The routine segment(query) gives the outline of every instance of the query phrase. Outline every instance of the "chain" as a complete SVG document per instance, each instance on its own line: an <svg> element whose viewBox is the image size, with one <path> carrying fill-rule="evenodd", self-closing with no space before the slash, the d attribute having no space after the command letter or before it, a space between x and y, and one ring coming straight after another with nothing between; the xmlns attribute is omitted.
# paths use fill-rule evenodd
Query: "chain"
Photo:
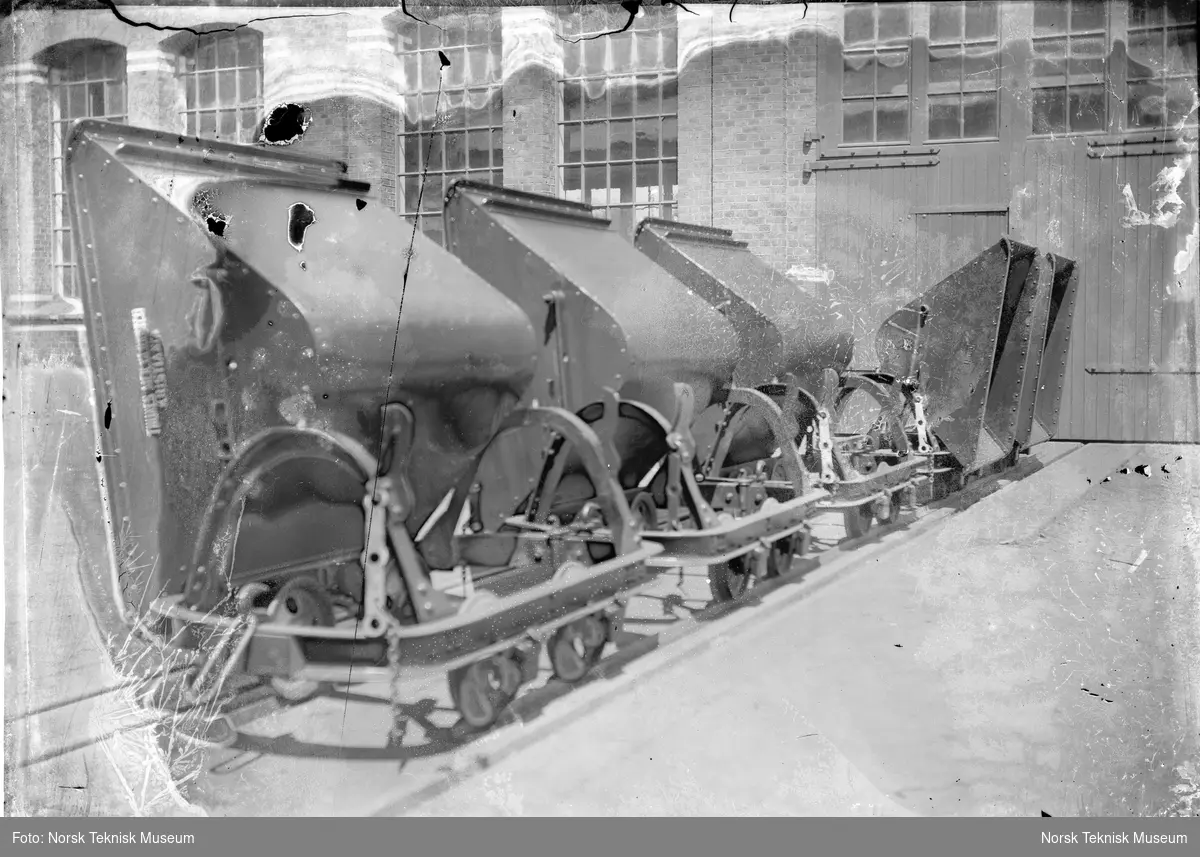
<svg viewBox="0 0 1200 857"><path fill-rule="evenodd" d="M392 723L389 733L389 746L397 747L402 745L407 732L408 718L404 710L401 698L401 672L400 653L401 639L398 625L393 622L389 624L387 635L388 641L388 663L391 671L390 694L390 707L392 718Z"/></svg>

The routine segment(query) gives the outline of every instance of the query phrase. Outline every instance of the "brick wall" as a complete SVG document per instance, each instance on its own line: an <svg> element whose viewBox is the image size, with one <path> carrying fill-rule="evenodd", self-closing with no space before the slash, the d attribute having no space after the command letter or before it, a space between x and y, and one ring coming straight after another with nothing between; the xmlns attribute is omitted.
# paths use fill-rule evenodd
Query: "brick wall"
<svg viewBox="0 0 1200 857"><path fill-rule="evenodd" d="M678 136L679 176L677 218L683 221L708 225L713 225L715 209L713 159L715 128L711 121L713 116L714 53L710 48L714 27L714 19L706 14L702 16L680 16L678 23L679 75L678 98Z"/></svg>
<svg viewBox="0 0 1200 857"><path fill-rule="evenodd" d="M49 103L45 69L26 61L12 71L0 97L0 112L6 119L0 126L0 226L3 230L0 246L0 280L3 284L7 307L18 314L32 305L45 303L51 293L52 227L50 154L51 150ZM70 311L68 307L57 303L52 312Z"/></svg>
<svg viewBox="0 0 1200 857"><path fill-rule="evenodd" d="M369 9L361 13L317 20L300 18L261 22L264 39L264 103L266 112L283 103L297 103L308 109L310 124L302 139L289 148L298 153L346 161L353 178L371 183L373 193L385 204L395 206L396 170L396 134L401 114L401 87L395 54L394 15L371 14Z"/></svg>
<svg viewBox="0 0 1200 857"><path fill-rule="evenodd" d="M816 187L811 176L806 180L803 173L806 160L816 157L816 152L806 151L804 140L806 132L815 134L817 130L817 33L813 30L803 30L790 34L786 42L787 68L785 95L787 131L786 136L786 229L784 233L782 251L785 267L816 264L817 258Z"/></svg>
<svg viewBox="0 0 1200 857"><path fill-rule="evenodd" d="M700 9L700 16L680 16L680 164L679 219L730 229L749 242L752 250L783 270L815 259L815 186L803 180L804 134L816 125L816 31L805 26L797 8L777 10L755 9L754 18L744 17L731 25L725 9Z"/></svg>
<svg viewBox="0 0 1200 857"><path fill-rule="evenodd" d="M713 51L712 104L712 162L713 226L734 229L739 236L748 240L758 253L777 263L786 227L785 158L788 124L785 81L788 68L786 46L777 41L766 42L737 42Z"/></svg>
<svg viewBox="0 0 1200 857"><path fill-rule="evenodd" d="M815 37L798 22L799 8L756 7L728 22L728 7L695 7L696 14L678 13L680 64L679 109L679 219L732 228L770 261L785 268L813 260L815 244L815 186L802 180L804 132L815 126ZM313 122L295 151L346 160L354 177L371 183L382 204L396 206L397 140L405 85L395 53L394 30L403 13L389 6L327 17L262 20L251 25L263 35L265 109L290 101L307 106ZM0 130L5 158L0 178L4 240L18 247L0 261L6 293L46 294L50 289L50 242L48 106L32 62L50 45L91 36L123 44L128 52L128 113L135 124L175 130L181 123L182 91L174 75L172 46L180 37L146 28L115 26L108 12L58 14L26 13L15 53L2 57L9 72L3 95L4 114L18 119ZM556 82L562 63L562 46L550 8L503 8L504 128L505 184L548 195L557 192L559 103ZM235 24L253 12L223 8L221 23L204 7L160 8L160 22L197 27L212 23ZM18 87L14 70L25 69Z"/></svg>
<svg viewBox="0 0 1200 857"><path fill-rule="evenodd" d="M561 43L556 38L556 18L550 9L502 9L504 88L504 182L506 186L535 193L556 194L558 186L555 172L558 156L558 79L562 65Z"/></svg>

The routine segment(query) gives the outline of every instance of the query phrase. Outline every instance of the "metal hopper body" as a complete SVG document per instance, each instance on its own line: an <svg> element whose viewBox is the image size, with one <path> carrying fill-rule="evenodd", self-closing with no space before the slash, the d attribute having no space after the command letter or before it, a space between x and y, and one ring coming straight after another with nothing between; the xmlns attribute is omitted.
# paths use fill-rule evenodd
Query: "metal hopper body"
<svg viewBox="0 0 1200 857"><path fill-rule="evenodd" d="M539 371L528 395L575 412L605 399L605 389L618 390L623 398L637 398L673 419L676 383L691 386L697 413L722 396L731 379L739 345L735 329L688 287L635 251L607 221L593 216L589 208L574 203L468 182L459 182L448 193L445 216L449 248L526 311L542 335Z"/></svg>
<svg viewBox="0 0 1200 857"><path fill-rule="evenodd" d="M802 290L797 282L750 251L747 242L734 239L731 231L671 221L648 219L638 225L634 245L725 314L738 330L742 345L735 380L741 386L758 387L792 373L808 388L818 387L825 369L845 370L853 354L854 338L835 312Z"/></svg>
<svg viewBox="0 0 1200 857"><path fill-rule="evenodd" d="M813 479L832 495L824 504L844 507L856 526L864 507L876 506L886 520L919 476L923 460L911 455L903 423L904 393L875 378L844 375L853 353L854 339L832 310L804 291L799 283L768 264L727 230L653 219L640 223L634 244L720 309L738 328L743 348L737 376L741 385L727 401L718 439L708 452L703 471L708 478L724 479L749 469L764 469L773 474L767 485L776 493L786 492L795 478L801 486ZM858 433L841 433L832 418L841 393L864 390L890 420L889 430Z"/></svg>
<svg viewBox="0 0 1200 857"><path fill-rule="evenodd" d="M667 437L672 431L690 434L694 416L728 394L739 344L734 328L698 296L638 252L604 220L592 216L589 208L572 203L470 182L458 182L449 191L444 216L449 249L525 310L541 335L537 374L526 397L555 404L594 425L610 448L614 472L622 489L634 489L668 452ZM555 516L572 515L598 486L571 483L579 461L568 455L554 479Z"/></svg>
<svg viewBox="0 0 1200 857"><path fill-rule="evenodd" d="M1028 411L1036 406L1033 389L1040 369L1051 303L1051 263L1033 247L1004 238L885 321L876 339L881 372L918 383L926 401L924 411L928 427L955 461L955 468L968 475L1010 459L1029 445L1032 426Z"/></svg>
<svg viewBox="0 0 1200 857"><path fill-rule="evenodd" d="M534 376L537 341L526 313L467 267L368 196L369 186L348 180L340 163L84 120L73 127L65 156L98 407L112 416L101 438L106 487L121 557L136 558L151 615L171 620L187 645L219 629L221 641L206 658L285 682L322 680L352 662L367 668L390 664L385 633L410 641L396 657L411 662L461 661L539 621L552 630L611 607L622 592L644 581L644 561L655 549L637 547L624 497L613 498L601 555L582 567L561 557L524 590L459 598L433 589L428 567L462 554L451 531L417 544L421 528L442 513L456 520L466 498L453 490L476 477L480 458L499 433L529 424L556 426L585 450L585 467L604 472L597 439L572 415L520 406ZM501 566L519 565L547 545L552 556L565 555L564 539L587 547L591 535L542 535L490 545L483 557Z"/></svg>
<svg viewBox="0 0 1200 857"><path fill-rule="evenodd" d="M699 483L694 472L696 451L713 445L700 431L715 431L733 385L735 366L751 352L739 335L738 322L714 308L698 286L682 281L639 251L585 205L468 182L458 182L449 191L444 216L449 248L524 309L542 334L540 363L529 396L549 401L582 417L609 446L610 469L618 490L626 496L647 540L662 544L666 552L652 564L728 566L767 544L787 542L803 528L806 514L825 493L807 490L800 474L786 504L771 498L759 478L735 479L730 484ZM570 449L556 450L540 477L538 492L524 501L555 520L570 520L581 514L600 486L572 480L579 467ZM524 448L539 448L539 438L526 438ZM739 495L737 504L725 500L730 490ZM764 334L778 338L771 326L762 326Z"/></svg>
<svg viewBox="0 0 1200 857"><path fill-rule="evenodd" d="M365 189L337 174L336 165L240 149L224 149L130 128L84 126L76 130L68 154L78 234L82 237L82 271L97 386L113 404L113 424L103 440L113 513L145 537L139 545L148 561L158 563L165 592L179 591L212 488L237 449L265 430L298 425L343 434L379 454L384 402L404 404L415 416L410 480L415 494L407 525L414 534L519 399L532 377L533 331L520 310L437 246L417 235L407 291L402 294L403 261L411 235L396 217L376 204L355 205ZM242 510L233 582L265 571L356 558L362 544L361 484L344 483L340 465L304 462L271 480ZM316 215L298 247L289 244L293 205L300 203Z"/></svg>

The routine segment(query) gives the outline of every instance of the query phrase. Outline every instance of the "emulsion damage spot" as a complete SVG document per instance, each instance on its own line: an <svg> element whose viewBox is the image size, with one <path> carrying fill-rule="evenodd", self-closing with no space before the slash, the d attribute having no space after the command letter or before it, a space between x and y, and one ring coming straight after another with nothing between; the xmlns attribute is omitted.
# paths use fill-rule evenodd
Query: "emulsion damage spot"
<svg viewBox="0 0 1200 857"><path fill-rule="evenodd" d="M289 208L288 229L288 241L298 252L302 251L306 231L316 220L313 209L304 203L295 203Z"/></svg>
<svg viewBox="0 0 1200 857"><path fill-rule="evenodd" d="M219 210L215 193L210 188L197 193L193 198L192 203L193 211L199 215L212 235L219 238L224 238L231 219Z"/></svg>
<svg viewBox="0 0 1200 857"><path fill-rule="evenodd" d="M308 110L301 105L287 102L272 109L265 120L260 141L270 145L287 146L298 141L307 130L311 122L311 116Z"/></svg>

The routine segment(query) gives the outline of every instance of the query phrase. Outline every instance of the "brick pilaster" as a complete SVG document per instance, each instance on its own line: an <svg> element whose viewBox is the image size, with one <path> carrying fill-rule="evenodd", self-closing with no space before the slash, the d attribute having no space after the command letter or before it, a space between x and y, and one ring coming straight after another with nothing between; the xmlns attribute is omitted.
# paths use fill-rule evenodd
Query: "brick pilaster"
<svg viewBox="0 0 1200 857"><path fill-rule="evenodd" d="M173 53L157 48L145 49L129 49L126 54L127 70L127 115L129 124L183 134L186 126L183 116L185 105L184 91L176 75L176 59Z"/></svg>
<svg viewBox="0 0 1200 857"><path fill-rule="evenodd" d="M309 109L312 121L303 138L291 147L295 151L347 161L352 177L372 183L372 192L383 204L394 205L396 172L395 135L401 106L393 29L383 19L384 8L378 16L348 15L325 19L319 29L302 19L266 21L257 24L264 35L264 104L266 112L283 103L298 103Z"/></svg>
<svg viewBox="0 0 1200 857"><path fill-rule="evenodd" d="M714 71L712 45L714 20L706 8L697 7L698 15L678 15L677 43L679 78L678 96L679 174L677 217L680 221L708 225L713 224L714 204L713 191L715 178L713 173L714 129L711 123L713 112L713 75Z"/></svg>
<svg viewBox="0 0 1200 857"><path fill-rule="evenodd" d="M0 113L6 118L0 125L0 214L5 245L0 252L0 279L3 285L6 315L19 317L28 314L70 314L76 309L54 293L51 274L52 234L51 136L47 68L31 61L19 61L4 68L0 88Z"/></svg>
<svg viewBox="0 0 1200 857"><path fill-rule="evenodd" d="M803 6L755 7L736 12L730 23L728 6L695 7L696 15L679 15L680 110L680 200L678 216L683 220L732 229L737 236L750 242L752 250L782 269L811 262L815 255L815 186L803 179L804 132L815 127L816 40L814 23L803 17Z"/></svg>
<svg viewBox="0 0 1200 857"><path fill-rule="evenodd" d="M563 55L561 43L557 36L557 20L552 8L503 8L502 21L504 87L504 184L508 187L536 193L556 195L558 191L556 168L559 155L558 125L559 113L558 80L562 72Z"/></svg>

